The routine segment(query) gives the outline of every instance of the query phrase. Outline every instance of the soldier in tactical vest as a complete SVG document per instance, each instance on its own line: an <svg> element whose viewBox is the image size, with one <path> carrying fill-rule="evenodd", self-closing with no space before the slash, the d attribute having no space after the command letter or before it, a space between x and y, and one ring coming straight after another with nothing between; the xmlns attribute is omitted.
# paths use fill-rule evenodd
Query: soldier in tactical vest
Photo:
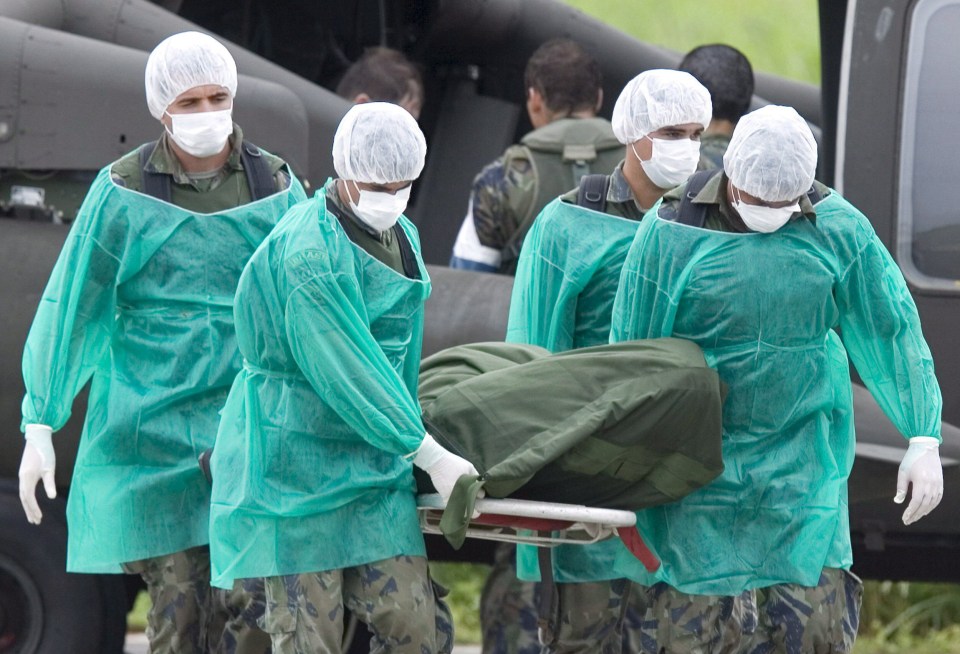
<svg viewBox="0 0 960 654"><path fill-rule="evenodd" d="M67 506L69 572L138 574L145 580L151 600L147 632L152 653L269 653L270 638L256 627L257 613L263 614L263 583L256 580L222 591L211 589L208 538L210 488L197 464L198 454L212 446L228 389L241 364L234 326L234 295L243 266L285 211L306 196L285 162L247 142L231 117L237 86L237 68L227 48L208 35L187 31L160 42L146 62L146 93L149 110L165 129L158 140L144 145L101 170L87 195L44 292L25 347L23 369L26 392L22 408L26 442L20 470L20 496L29 521L38 524L42 516L34 494L41 478L48 496L55 496L53 435L70 417L73 400L92 378L84 429Z"/></svg>
<svg viewBox="0 0 960 654"><path fill-rule="evenodd" d="M542 208L559 195L576 186L583 175L593 173L610 173L620 160L622 151L608 120L595 116L603 101L600 68L595 59L578 44L568 39L554 39L542 45L529 60L525 71L526 107L534 130L504 152L503 156L484 168L474 181L466 216L454 246L450 267L513 274L525 235Z"/></svg>
<svg viewBox="0 0 960 654"><path fill-rule="evenodd" d="M585 173L611 173L621 159L622 148L607 120L596 116L603 100L601 71L597 62L581 45L568 39L554 39L541 45L532 55L525 70L526 108L534 129L482 170L474 182L467 213L455 243L450 267L513 275L525 235L542 208L557 196L575 187ZM485 654L539 654L540 646L537 635L536 585L518 582L515 570L515 546L503 543L496 549L495 562L481 596L481 622Z"/></svg>
<svg viewBox="0 0 960 654"><path fill-rule="evenodd" d="M738 50L725 44L710 44L696 47L685 55L677 69L690 74L706 87L710 94L712 105L712 116L710 124L701 137L699 170L722 169L724 155L738 121L749 110L754 88L754 78L750 61Z"/></svg>
<svg viewBox="0 0 960 654"><path fill-rule="evenodd" d="M426 139L409 113L393 103L373 102L352 106L339 125L332 144L336 174L312 199L291 209L249 260L238 285L235 318L243 364L225 404L210 467L214 471L210 517L211 583L229 589L240 580L264 577L267 610L262 625L271 636L274 654L339 651L343 635L343 609L349 609L370 627L370 651L397 654L450 654L453 625L430 579L416 507L413 465L425 471L445 501L461 475L478 475L475 466L444 448L425 431L416 394L426 298L431 284L421 256L417 229L403 216L413 183L424 167Z"/></svg>
<svg viewBox="0 0 960 654"><path fill-rule="evenodd" d="M664 563L654 575L618 555L616 570L647 587L649 611L643 635L652 652L851 653L859 625L862 584L849 570L853 562L847 500L855 442L850 364L854 365L870 392L907 441L893 501L899 503L912 496L902 519L908 526L934 509L943 497L943 476L940 458L942 396L917 312L904 278L866 217L837 193L815 180L818 146L806 122L792 107L770 105L745 115L734 132L721 169L696 173L644 218L624 260L611 320L610 342L679 335L701 346L728 389L723 412L723 456L725 471L695 496L638 512L638 525Z"/></svg>
<svg viewBox="0 0 960 654"><path fill-rule="evenodd" d="M710 121L711 99L706 89L689 74L672 70L647 70L629 82L620 94L613 109L612 128L624 150L624 158L611 175L587 175L575 189L554 200L541 212L528 235L518 263L507 328L507 341L535 345L558 352L608 343L611 314L622 265L642 218L666 191L684 182L698 166L700 137ZM645 625L649 620L646 589L633 587L613 566L624 546L613 540L586 546L560 546L552 550L552 575L556 583L549 611L541 611L541 636L547 652L570 654L577 652L645 652ZM518 546L518 570L522 579L536 579L540 572L531 546Z"/></svg>

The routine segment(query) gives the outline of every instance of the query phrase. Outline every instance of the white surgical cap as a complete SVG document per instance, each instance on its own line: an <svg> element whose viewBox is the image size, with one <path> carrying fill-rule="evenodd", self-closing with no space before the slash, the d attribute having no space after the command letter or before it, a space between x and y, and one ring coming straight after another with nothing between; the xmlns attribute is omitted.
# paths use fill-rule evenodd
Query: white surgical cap
<svg viewBox="0 0 960 654"><path fill-rule="evenodd" d="M425 139L416 121L407 110L395 104L384 102L369 102L355 105L347 112L341 121L334 136L333 151L334 168L340 178L364 183L387 184L416 179L424 168L426 149Z"/></svg>
<svg viewBox="0 0 960 654"><path fill-rule="evenodd" d="M619 96L613 109L612 120L613 131L620 142L626 144L632 143L657 130L665 127L696 122L706 128L709 124L713 113L710 95L706 88L691 75L681 71L656 69L643 72L628 82Z"/></svg>
<svg viewBox="0 0 960 654"><path fill-rule="evenodd" d="M233 58L225 46L211 36L195 31L175 34L165 39L151 52L146 65L145 78L146 97L150 113L159 120L167 108L179 95L197 86L214 85L225 87L233 98L237 93L237 69Z"/></svg>
<svg viewBox="0 0 960 654"><path fill-rule="evenodd" d="M723 159L724 169L734 186L766 202L778 202L794 200L809 190L813 182L817 164L817 145L808 124L792 107L769 105L747 114L739 120Z"/></svg>

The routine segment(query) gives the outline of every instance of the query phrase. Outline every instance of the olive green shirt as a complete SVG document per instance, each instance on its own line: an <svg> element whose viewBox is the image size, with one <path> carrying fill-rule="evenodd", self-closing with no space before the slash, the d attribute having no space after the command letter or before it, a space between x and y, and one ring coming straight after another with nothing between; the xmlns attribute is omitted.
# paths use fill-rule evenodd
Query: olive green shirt
<svg viewBox="0 0 960 654"><path fill-rule="evenodd" d="M171 147L168 133L163 133L146 165L148 170L171 175L171 203L192 212L206 214L228 210L249 203L252 197L244 170L241 155L243 136L239 126L235 125L233 133L229 138L231 149L228 159L222 167L209 173L195 174L187 173ZM142 173L139 154L139 147L114 163L111 168L111 175L114 183L135 191L142 191ZM289 187L290 180L285 162L280 158L261 150L263 156L276 180L276 191L282 191ZM140 147L152 147L148 144Z"/></svg>
<svg viewBox="0 0 960 654"><path fill-rule="evenodd" d="M624 161L621 161L610 176L610 181L606 197L604 213L626 219L640 221L647 210L642 208L635 201L631 188L623 172ZM561 196L561 201L571 204L577 204L578 187Z"/></svg>
<svg viewBox="0 0 960 654"><path fill-rule="evenodd" d="M750 231L731 207L727 195L727 184L728 178L724 172L720 172L709 180L697 195L691 201L695 204L708 204L708 208L704 228L717 231L745 233ZM663 197L661 206L658 212L659 217L668 220L677 220L680 205L686 191L686 182L684 184L666 193ZM790 220L805 218L812 220L816 220L816 213L807 195L803 195L799 200L800 212L795 214ZM815 180L814 186L823 198L831 192L829 188Z"/></svg>
<svg viewBox="0 0 960 654"><path fill-rule="evenodd" d="M393 229L378 233L359 219L349 207L345 206L341 201L338 193L335 179L330 179L325 186L327 210L344 219L340 222L351 241L382 263L403 275L405 274L401 250Z"/></svg>

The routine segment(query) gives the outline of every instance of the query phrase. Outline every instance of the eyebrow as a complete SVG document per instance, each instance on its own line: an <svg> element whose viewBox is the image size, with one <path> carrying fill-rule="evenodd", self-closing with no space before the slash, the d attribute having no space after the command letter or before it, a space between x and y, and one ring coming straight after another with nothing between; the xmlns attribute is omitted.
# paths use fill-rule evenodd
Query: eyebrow
<svg viewBox="0 0 960 654"><path fill-rule="evenodd" d="M384 191L390 192L391 191L397 191L402 190L411 186L412 185L412 181L403 186L396 189L391 189L387 186L382 184L367 183L371 190Z"/></svg>
<svg viewBox="0 0 960 654"><path fill-rule="evenodd" d="M229 98L229 92L221 91L216 93L208 95L192 96L182 98L177 102L188 102L199 101L203 99L208 99L220 100L225 98Z"/></svg>

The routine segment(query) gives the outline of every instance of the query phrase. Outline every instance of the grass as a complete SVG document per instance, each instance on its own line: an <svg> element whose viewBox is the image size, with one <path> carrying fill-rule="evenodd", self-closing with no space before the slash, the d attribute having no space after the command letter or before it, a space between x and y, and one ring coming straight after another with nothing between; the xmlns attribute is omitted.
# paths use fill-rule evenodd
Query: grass
<svg viewBox="0 0 960 654"><path fill-rule="evenodd" d="M932 632L922 637L908 634L888 638L876 635L867 635L859 637L853 650L853 654L960 654L960 625L952 625L944 629Z"/></svg>
<svg viewBox="0 0 960 654"><path fill-rule="evenodd" d="M683 53L700 44L722 42L738 48L749 58L755 70L815 84L820 84L818 8L816 0L740 0L734 4L726 0L673 0L666 2L655 0L562 0L566 3L636 38Z"/></svg>
<svg viewBox="0 0 960 654"><path fill-rule="evenodd" d="M458 644L474 644L482 642L479 615L479 603L482 588L490 567L486 565L455 563L430 563L431 574L436 581L450 590L446 600L454 616L455 632L455 639Z"/></svg>
<svg viewBox="0 0 960 654"><path fill-rule="evenodd" d="M147 624L146 616L151 604L149 596L146 591L141 591L138 595L132 610L128 613L127 620L128 631L145 631Z"/></svg>

